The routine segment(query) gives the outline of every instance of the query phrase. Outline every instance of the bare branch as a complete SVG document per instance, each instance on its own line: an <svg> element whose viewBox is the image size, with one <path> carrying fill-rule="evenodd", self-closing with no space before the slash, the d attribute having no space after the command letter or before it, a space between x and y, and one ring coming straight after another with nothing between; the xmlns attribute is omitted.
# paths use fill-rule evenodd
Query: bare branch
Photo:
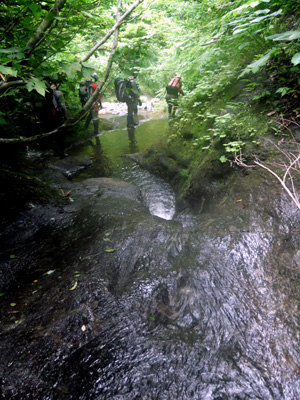
<svg viewBox="0 0 300 400"><path fill-rule="evenodd" d="M265 165L258 161L254 161L255 164L266 170L276 178L280 183L284 189L293 201L299 210L300 210L300 203L296 195L292 193L288 187L286 185L285 181L280 178L279 175L269 168L265 166Z"/></svg>
<svg viewBox="0 0 300 400"><path fill-rule="evenodd" d="M299 164L300 156L300 151L297 156L292 153L282 150L279 146L274 143L270 141L276 148L280 153L288 159L289 163L288 165L283 162L282 164L276 163L272 164L281 168L284 173L282 179L279 174L270 167L265 164L254 155L254 165L247 165L242 159L241 148L239 156L235 155L235 162L238 166L246 168L252 168L257 166L265 170L276 178L279 182L288 195L300 211L300 204L299 197L296 190L295 184L294 177L291 172L292 171L299 173L299 170L294 166ZM290 185L291 189L287 186ZM288 182L286 181L289 177Z"/></svg>

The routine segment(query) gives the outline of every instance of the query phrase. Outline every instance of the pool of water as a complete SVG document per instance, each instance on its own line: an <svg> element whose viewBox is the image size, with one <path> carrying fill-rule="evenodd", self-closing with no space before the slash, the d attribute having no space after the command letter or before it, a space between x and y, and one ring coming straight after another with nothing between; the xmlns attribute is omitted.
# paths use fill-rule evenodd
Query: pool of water
<svg viewBox="0 0 300 400"><path fill-rule="evenodd" d="M167 220L172 219L175 213L175 196L173 191L170 186L160 178L153 175L139 167L140 166L125 155L146 151L145 150L165 136L168 130L168 123L167 119L163 118L142 122L136 129L125 129L126 116L113 118L122 126L118 129L102 133L102 135L92 139L85 145L76 150L76 155L87 157L93 161L93 165L91 169L80 174L77 179L81 180L91 177L111 177L132 183L140 189L144 203L148 208L151 214Z"/></svg>

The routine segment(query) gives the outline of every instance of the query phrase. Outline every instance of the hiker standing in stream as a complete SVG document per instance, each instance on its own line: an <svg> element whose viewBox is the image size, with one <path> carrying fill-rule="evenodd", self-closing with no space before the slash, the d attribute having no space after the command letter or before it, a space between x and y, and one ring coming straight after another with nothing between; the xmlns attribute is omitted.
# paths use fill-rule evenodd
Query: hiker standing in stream
<svg viewBox="0 0 300 400"><path fill-rule="evenodd" d="M167 94L166 94L165 98L168 105L168 114L169 118L174 118L175 116L178 105L178 99L179 93L184 96L184 93L182 89L182 81L181 77L177 76L173 77L166 87Z"/></svg>
<svg viewBox="0 0 300 400"><path fill-rule="evenodd" d="M137 105L139 104L141 107L142 103L140 97L141 92L138 84L135 80L137 76L137 72L132 72L130 76L126 79L126 90L128 95L126 101L127 106L128 110L127 117L127 127L129 128L133 128L138 125L137 117L138 111Z"/></svg>
<svg viewBox="0 0 300 400"><path fill-rule="evenodd" d="M102 109L102 105L100 96L99 95L96 101L93 105L90 112L87 117L85 125L86 130L87 129L91 121L92 120L93 120L94 130L94 135L98 135L99 133L99 109ZM90 76L93 78L93 82L87 81L83 81L86 86L86 91L87 93L85 98L81 98L82 106L86 103L97 88L97 84L96 83L99 78L97 73L94 73Z"/></svg>
<svg viewBox="0 0 300 400"><path fill-rule="evenodd" d="M51 116L49 119L49 126L52 125L51 128L55 129L64 123L67 118L67 110L65 104L63 93L59 90L60 83L49 81L50 87L48 90L48 94L46 94L46 99L48 96L50 103L50 98L52 103L51 110ZM60 160L68 156L65 153L65 135L64 131L54 133L53 140L53 145L54 155L60 157Z"/></svg>

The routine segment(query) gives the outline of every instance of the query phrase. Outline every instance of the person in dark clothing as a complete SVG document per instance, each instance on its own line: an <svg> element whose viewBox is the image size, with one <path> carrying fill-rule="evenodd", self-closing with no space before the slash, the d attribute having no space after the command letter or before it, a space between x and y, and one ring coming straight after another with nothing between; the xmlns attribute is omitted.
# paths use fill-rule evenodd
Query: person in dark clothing
<svg viewBox="0 0 300 400"><path fill-rule="evenodd" d="M93 120L94 130L94 135L98 135L99 133L99 109L102 109L102 105L100 96L98 96L98 99L94 104L86 120L85 127L87 129L89 125L91 120ZM92 76L94 80L92 84L92 94L94 93L97 88L97 86L96 82L99 78L97 73L93 73Z"/></svg>
<svg viewBox="0 0 300 400"><path fill-rule="evenodd" d="M67 111L64 99L63 93L59 90L60 83L49 81L50 87L48 88L48 92L46 96L52 96L52 103L54 103L50 111L49 123L49 127L53 130L57 128L65 122L67 118ZM54 155L59 157L62 159L66 157L65 150L65 133L62 131L54 134L53 139L52 146L53 144Z"/></svg>
<svg viewBox="0 0 300 400"><path fill-rule="evenodd" d="M126 83L128 98L126 101L127 106L128 110L127 117L127 126L128 128L132 128L138 125L137 117L138 111L137 105L139 104L141 107L142 103L140 97L141 92L138 84L135 80L137 76L137 72L132 72L130 76L127 78Z"/></svg>
<svg viewBox="0 0 300 400"><path fill-rule="evenodd" d="M166 101L168 105L168 114L169 118L171 118L175 117L176 112L178 105L178 100L179 94L184 95L184 93L182 89L182 81L181 77L177 76L170 81L166 88L167 93L165 97Z"/></svg>

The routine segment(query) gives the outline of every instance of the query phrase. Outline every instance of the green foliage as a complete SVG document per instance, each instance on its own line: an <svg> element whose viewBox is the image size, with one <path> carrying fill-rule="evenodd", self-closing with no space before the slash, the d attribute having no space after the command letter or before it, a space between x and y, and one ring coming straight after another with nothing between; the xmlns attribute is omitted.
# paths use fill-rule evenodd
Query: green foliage
<svg viewBox="0 0 300 400"><path fill-rule="evenodd" d="M78 82L85 77L90 77L91 73L96 70L100 75L105 69L107 54L105 50L99 50L90 58L89 62L82 63L79 61L107 32L115 23L115 10L116 0L105 0L100 3L92 3L87 0L73 0L58 12L50 11L58 3L54 0L45 1L22 0L18 2L3 1L0 5L0 83L4 80L9 84L15 81L23 83L23 85L13 84L2 90L0 85L0 95L1 107L0 124L5 126L5 137L13 137L18 135L35 134L36 125L34 121L32 104L37 94L44 96L50 78L63 83L61 88L65 96L70 115L80 107L77 93ZM44 32L42 27L49 24L48 28ZM40 30L42 33L38 38ZM35 42L34 37L38 37Z"/></svg>

